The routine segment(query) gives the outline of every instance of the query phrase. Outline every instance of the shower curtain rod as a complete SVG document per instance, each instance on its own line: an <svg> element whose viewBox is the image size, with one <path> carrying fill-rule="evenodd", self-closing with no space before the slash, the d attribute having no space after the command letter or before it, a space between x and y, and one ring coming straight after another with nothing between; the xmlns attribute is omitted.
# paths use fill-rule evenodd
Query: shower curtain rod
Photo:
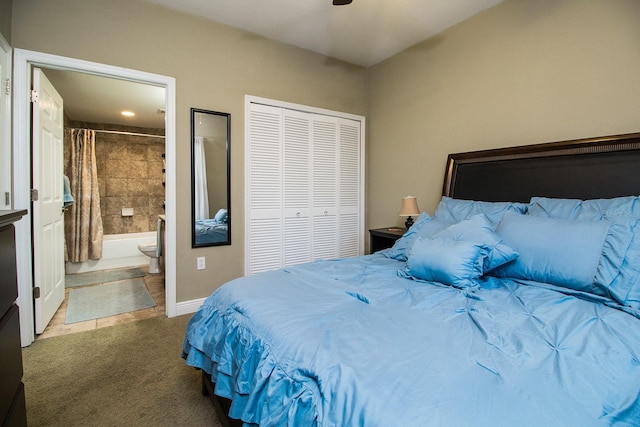
<svg viewBox="0 0 640 427"><path fill-rule="evenodd" d="M160 138L165 138L165 136L163 135L158 135L142 133L131 132L123 131L101 130L98 130L92 129L93 130L97 133L102 133L117 134L133 136L151 137ZM70 129L74 129L78 130L78 128L68 128Z"/></svg>

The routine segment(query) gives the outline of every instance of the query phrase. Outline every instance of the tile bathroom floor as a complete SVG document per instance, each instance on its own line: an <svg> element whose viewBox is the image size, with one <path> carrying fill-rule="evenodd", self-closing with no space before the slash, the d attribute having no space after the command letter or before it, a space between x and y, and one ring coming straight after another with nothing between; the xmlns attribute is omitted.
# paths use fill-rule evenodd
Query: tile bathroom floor
<svg viewBox="0 0 640 427"><path fill-rule="evenodd" d="M36 336L36 340L90 330L156 317L165 316L165 299L164 276L148 274L143 277L147 288L156 303L156 307L121 314L108 317L84 321L71 324L65 324L66 314L70 288L65 289L65 299L47 327L43 333Z"/></svg>

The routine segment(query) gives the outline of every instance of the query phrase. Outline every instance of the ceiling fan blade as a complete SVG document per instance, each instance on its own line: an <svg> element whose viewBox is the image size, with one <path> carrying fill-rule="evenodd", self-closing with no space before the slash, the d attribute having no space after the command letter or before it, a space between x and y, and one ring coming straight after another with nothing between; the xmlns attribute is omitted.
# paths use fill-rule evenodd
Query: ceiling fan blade
<svg viewBox="0 0 640 427"><path fill-rule="evenodd" d="M352 0L333 0L333 5L337 5L338 6L343 5L347 5L352 3Z"/></svg>

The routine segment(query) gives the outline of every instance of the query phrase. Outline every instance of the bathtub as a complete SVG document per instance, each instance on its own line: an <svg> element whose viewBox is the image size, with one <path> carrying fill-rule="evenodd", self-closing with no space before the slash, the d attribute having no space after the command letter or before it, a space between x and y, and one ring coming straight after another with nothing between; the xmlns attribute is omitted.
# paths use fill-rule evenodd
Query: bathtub
<svg viewBox="0 0 640 427"><path fill-rule="evenodd" d="M138 250L138 244L155 244L157 239L157 234L154 230L150 232L105 235L103 239L103 247L102 258L99 260L90 260L80 263L67 262L65 268L67 274L71 274L110 269L122 268L140 266L149 264L149 258Z"/></svg>

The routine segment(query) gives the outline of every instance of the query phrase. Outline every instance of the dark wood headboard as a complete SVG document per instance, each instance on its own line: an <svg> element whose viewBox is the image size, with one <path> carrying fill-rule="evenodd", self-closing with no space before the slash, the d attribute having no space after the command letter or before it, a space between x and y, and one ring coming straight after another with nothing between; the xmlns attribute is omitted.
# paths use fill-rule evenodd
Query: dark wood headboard
<svg viewBox="0 0 640 427"><path fill-rule="evenodd" d="M640 195L640 133L548 143L454 154L448 155L443 191L443 195L459 199L493 201L510 201L527 202L533 196L586 199L608 198L633 195Z"/></svg>

